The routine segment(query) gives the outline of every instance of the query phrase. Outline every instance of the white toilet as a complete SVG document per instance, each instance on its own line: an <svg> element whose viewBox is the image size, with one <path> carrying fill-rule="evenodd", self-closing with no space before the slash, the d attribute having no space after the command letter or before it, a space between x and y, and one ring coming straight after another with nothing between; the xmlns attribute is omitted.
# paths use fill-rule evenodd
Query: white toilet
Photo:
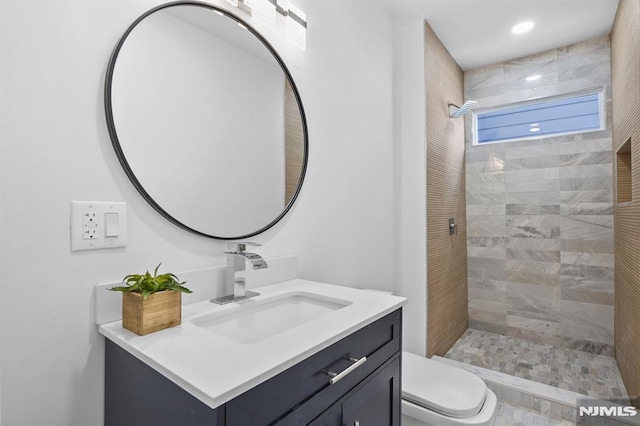
<svg viewBox="0 0 640 426"><path fill-rule="evenodd" d="M436 361L431 360L408 352L402 352L402 426L438 426L471 425L481 426L490 424L496 410L497 400L496 396L479 377L467 371Z"/></svg>

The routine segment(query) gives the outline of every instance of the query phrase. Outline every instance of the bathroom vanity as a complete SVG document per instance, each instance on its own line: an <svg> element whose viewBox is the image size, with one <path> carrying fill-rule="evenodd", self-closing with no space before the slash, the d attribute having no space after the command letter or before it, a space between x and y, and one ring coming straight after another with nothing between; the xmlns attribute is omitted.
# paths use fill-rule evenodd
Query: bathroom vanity
<svg viewBox="0 0 640 426"><path fill-rule="evenodd" d="M223 306L204 301L184 306L182 326L145 336L137 336L123 329L119 321L100 326L100 332L107 337L105 377L105 426L152 425L293 425L400 425L400 385L402 306L407 300L394 296L296 279L260 288L260 296Z"/></svg>

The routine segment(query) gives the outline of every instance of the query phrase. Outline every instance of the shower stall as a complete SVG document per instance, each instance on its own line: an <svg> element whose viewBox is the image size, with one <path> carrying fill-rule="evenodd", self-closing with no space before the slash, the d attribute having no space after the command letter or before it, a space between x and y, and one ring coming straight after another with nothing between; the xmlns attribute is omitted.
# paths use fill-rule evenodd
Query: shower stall
<svg viewBox="0 0 640 426"><path fill-rule="evenodd" d="M446 104L439 95L443 85L435 78L428 52L430 41L427 33L427 150L428 354L437 356L545 385L575 397L627 400L628 395L617 364L614 330L614 167L612 105L611 48L609 36L462 73L464 93ZM516 104L533 99L554 98L587 91L600 92L604 121L599 129L538 138L539 123L522 123L531 126L531 137L518 141L474 144L475 116L466 112ZM443 167L430 171L430 158L440 162L438 139L443 137L451 150L446 159L465 176L464 206L449 215L456 218L458 235L442 236L446 213L431 219L429 205L438 204L438 197L449 196L432 186ZM430 247L454 257L461 238L465 238L466 258L456 263L465 267L466 276L445 280L437 253L430 257ZM440 128L434 121L436 101L450 108L440 116ZM468 304L464 313L461 301L453 302L448 299L464 295ZM475 99L459 108L450 102L461 103L462 99ZM463 332L458 325L464 321L469 325ZM465 146L461 157L458 151L458 145ZM430 75L435 89L429 89ZM455 217L464 210L464 218Z"/></svg>

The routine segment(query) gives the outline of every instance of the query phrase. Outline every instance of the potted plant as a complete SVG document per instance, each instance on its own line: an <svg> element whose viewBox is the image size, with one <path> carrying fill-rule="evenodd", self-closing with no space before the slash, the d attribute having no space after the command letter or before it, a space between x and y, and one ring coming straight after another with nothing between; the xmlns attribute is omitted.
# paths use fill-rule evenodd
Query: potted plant
<svg viewBox="0 0 640 426"><path fill-rule="evenodd" d="M123 278L123 286L114 287L109 290L123 292L122 313L123 327L139 335L143 335L181 324L181 294L193 292L184 286L185 282L179 282L178 278L172 273L158 275L159 263L152 276L148 271L144 274L130 274Z"/></svg>

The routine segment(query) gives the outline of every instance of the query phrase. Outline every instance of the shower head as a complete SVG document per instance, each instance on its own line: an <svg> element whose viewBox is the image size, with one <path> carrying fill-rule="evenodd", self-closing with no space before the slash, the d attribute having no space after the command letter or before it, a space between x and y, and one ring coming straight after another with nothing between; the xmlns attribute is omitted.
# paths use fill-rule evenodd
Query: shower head
<svg viewBox="0 0 640 426"><path fill-rule="evenodd" d="M472 108L477 102L472 100L467 100L463 105L459 107L451 102L448 103L449 108L450 118L458 118L462 116Z"/></svg>

